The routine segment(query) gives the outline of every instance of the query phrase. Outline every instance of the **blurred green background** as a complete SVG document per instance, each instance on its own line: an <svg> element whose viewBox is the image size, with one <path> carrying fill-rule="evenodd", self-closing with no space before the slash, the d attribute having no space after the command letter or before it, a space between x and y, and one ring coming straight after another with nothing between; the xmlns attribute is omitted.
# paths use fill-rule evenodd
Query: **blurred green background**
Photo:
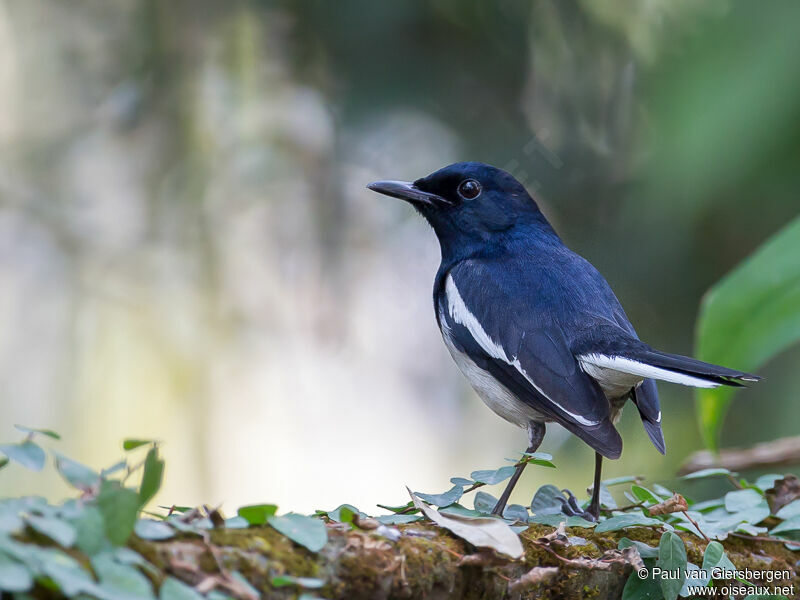
<svg viewBox="0 0 800 600"><path fill-rule="evenodd" d="M484 408L453 365L436 328L430 295L439 252L433 234L407 205L367 192L365 184L378 178L415 179L456 160L480 160L505 168L528 186L567 243L605 273L643 339L664 350L691 355L699 299L711 285L800 211L800 35L800 3L667 0L603 2L437 0L393 2L315 1L2 0L0 15L0 440L16 441L15 423L58 430L63 452L96 468L115 461L123 436L163 439L168 473L158 503L237 505L267 500L303 512L350 502L369 512L376 502L405 502L404 484L421 491L446 490L448 477L497 466L525 446L525 436ZM800 351L795 346L759 371L767 380L735 398L721 438L725 447L799 434ZM700 442L690 389L660 385L669 456L661 457L650 444L633 410L620 423L626 445L622 460L606 463L605 475L639 474L665 481ZM557 427L550 427L543 449L553 453L559 470L528 469L513 498L524 503L546 481L581 491L591 480L592 452ZM36 476L10 466L0 481L0 495L41 493L57 499L66 492L55 476Z"/></svg>

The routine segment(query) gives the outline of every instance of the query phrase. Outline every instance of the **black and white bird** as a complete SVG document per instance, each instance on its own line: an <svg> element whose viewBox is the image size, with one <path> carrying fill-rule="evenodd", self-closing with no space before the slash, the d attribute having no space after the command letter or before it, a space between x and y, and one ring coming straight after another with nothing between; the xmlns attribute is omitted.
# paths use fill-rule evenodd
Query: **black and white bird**
<svg viewBox="0 0 800 600"><path fill-rule="evenodd" d="M544 437L546 422L558 422L596 451L593 493L586 515L598 518L602 457L619 458L623 442L614 425L629 398L637 408L647 434L660 453L665 453L661 411L654 379L696 387L737 386L760 379L754 375L653 349L639 338L606 280L589 262L566 247L523 186L508 173L480 162L455 163L414 182L380 181L368 185L371 190L408 201L432 225L441 245L441 263L435 278L433 296L436 319L446 345L456 363L485 403L502 418L528 431L529 452L535 452ZM501 515L525 464L519 464L493 512Z"/></svg>

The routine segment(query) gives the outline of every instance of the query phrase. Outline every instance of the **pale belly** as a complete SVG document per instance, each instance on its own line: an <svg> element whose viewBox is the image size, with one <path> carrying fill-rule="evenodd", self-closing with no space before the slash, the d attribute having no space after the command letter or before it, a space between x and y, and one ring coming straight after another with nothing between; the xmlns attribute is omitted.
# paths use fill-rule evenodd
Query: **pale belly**
<svg viewBox="0 0 800 600"><path fill-rule="evenodd" d="M502 418L526 430L530 421L544 422L553 420L546 417L525 403L517 399L515 395L498 381L488 372L481 368L464 353L455 347L446 329L442 328L442 333L445 344L458 367L487 406Z"/></svg>

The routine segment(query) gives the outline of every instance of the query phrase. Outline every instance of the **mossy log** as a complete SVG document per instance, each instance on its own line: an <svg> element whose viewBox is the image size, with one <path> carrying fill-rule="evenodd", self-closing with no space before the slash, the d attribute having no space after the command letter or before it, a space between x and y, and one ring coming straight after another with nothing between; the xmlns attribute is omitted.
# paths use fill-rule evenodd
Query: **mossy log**
<svg viewBox="0 0 800 600"><path fill-rule="evenodd" d="M589 529L566 528L569 543L551 547L541 540L555 529L545 525L533 525L521 535L525 550L524 558L516 561L504 560L486 553L479 553L465 542L432 524L414 523L399 527L402 534L395 542L372 531L360 530L337 524L329 524L329 541L320 553L312 553L267 526L245 529L211 530L205 539L189 536L158 542L134 538L130 545L156 566L160 577L171 575L206 591L215 586L234 596L248 598L246 591L236 592L236 583L227 574L240 572L263 598L296 598L303 590L297 586L276 587L274 577L282 575L317 578L326 582L321 589L306 591L328 599L496 599L505 598L568 599L591 598L596 600L619 599L634 565L626 559L602 567L594 560L615 549L623 536L657 547L660 531L638 526L617 532L598 534ZM793 580L781 583L800 589L796 565L798 555L777 542L731 537L723 543L736 568L757 570L789 570ZM682 533L690 563L701 564L706 543L692 534ZM520 578L535 567L555 567L544 572L540 582L520 583Z"/></svg>

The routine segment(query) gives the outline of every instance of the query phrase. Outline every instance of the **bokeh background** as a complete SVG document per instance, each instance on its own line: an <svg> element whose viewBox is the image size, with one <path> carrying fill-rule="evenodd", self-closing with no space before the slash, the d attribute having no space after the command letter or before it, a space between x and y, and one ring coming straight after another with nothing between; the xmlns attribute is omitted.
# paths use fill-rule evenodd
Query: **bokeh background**
<svg viewBox="0 0 800 600"><path fill-rule="evenodd" d="M0 440L16 441L15 423L58 430L61 452L98 468L116 461L123 437L160 438L168 467L157 504L222 503L229 512L240 504L270 501L303 512L350 502L366 511L407 500L404 485L426 492L447 490L449 477L497 466L525 446L525 435L492 414L469 388L448 356L435 325L430 294L439 252L432 232L406 204L367 192L365 184L379 178L414 179L456 160L480 160L506 168L527 185L569 245L592 261L610 281L644 340L669 351L691 354L698 304L704 291L800 211L800 35L800 3L675 0L600 2L442 0L393 2L317 1L1 0L0 16ZM722 445L745 445L799 432L800 352L795 347L764 368L765 381L735 399ZM606 464L606 475L640 474L667 481L687 454L701 447L689 388L661 385L669 456L662 457L651 447L634 412L628 411L621 424L626 449L621 460ZM591 479L592 451L553 426L542 449L554 453L558 470L529 469L513 497L523 504L546 481L582 491ZM0 479L0 494L41 493L57 499L67 492L54 473L33 474L11 465Z"/></svg>

